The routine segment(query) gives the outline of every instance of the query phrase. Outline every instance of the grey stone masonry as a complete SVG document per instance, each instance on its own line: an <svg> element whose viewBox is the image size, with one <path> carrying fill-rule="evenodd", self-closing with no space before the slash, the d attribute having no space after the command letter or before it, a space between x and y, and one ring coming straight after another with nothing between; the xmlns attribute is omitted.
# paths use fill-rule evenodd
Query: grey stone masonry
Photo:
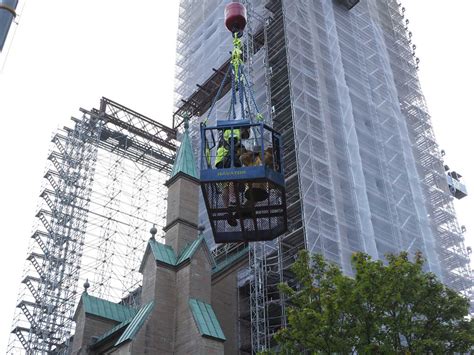
<svg viewBox="0 0 474 355"><path fill-rule="evenodd" d="M207 303L211 302L211 268L206 255L202 247L194 254L189 264L180 269L177 273L177 296L176 319L176 354L192 353L192 348L196 351L203 346L202 337L197 328L189 306L189 302L190 298L195 298Z"/></svg>
<svg viewBox="0 0 474 355"><path fill-rule="evenodd" d="M216 314L226 338L224 345L225 354L228 355L239 354L239 332L241 337L245 335L239 331L238 294L239 290L237 287L237 274L239 269L248 263L248 258L244 258L241 262L237 263L217 277L213 278L212 283L212 307Z"/></svg>
<svg viewBox="0 0 474 355"><path fill-rule="evenodd" d="M174 339L174 327L172 326L175 322L176 294L176 272L172 269L158 266L151 252L146 259L143 271L142 303L144 304L154 300L155 306L150 317L133 342L134 353L139 354L169 354L173 353Z"/></svg>
<svg viewBox="0 0 474 355"><path fill-rule="evenodd" d="M199 206L199 181L191 176L180 172L170 179L166 184L168 188L167 213L167 224L165 228L165 242L172 247L176 254L180 253L186 245L190 243L196 239L198 234L197 230Z"/></svg>
<svg viewBox="0 0 474 355"><path fill-rule="evenodd" d="M75 320L76 322L76 328L73 340L71 355L77 355L88 354L89 352L88 346L93 343L93 337L101 335L117 324L117 322L85 313L84 308L80 304L80 309L76 312L77 316Z"/></svg>

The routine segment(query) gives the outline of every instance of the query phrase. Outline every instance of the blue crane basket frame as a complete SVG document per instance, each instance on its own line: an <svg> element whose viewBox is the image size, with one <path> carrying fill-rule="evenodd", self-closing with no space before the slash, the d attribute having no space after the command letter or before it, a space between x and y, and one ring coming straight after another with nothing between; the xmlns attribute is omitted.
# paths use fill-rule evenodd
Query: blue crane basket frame
<svg viewBox="0 0 474 355"><path fill-rule="evenodd" d="M226 120L217 122L216 126L208 127L201 125L201 140L200 177L202 191L214 237L216 243L221 243L242 241L246 242L272 240L287 231L286 199L283 161L281 150L282 144L280 134L261 122L253 123L249 120ZM219 168L215 167L215 159L226 130L228 141L226 145L228 161ZM239 133L246 130L253 133L253 137L248 139L241 138ZM247 158L252 157L247 163L241 161L245 150ZM234 225L228 223L229 213L235 221ZM253 143L251 147L245 148L245 143ZM226 204L225 194L230 195ZM235 139L234 135L238 135L240 139Z"/></svg>

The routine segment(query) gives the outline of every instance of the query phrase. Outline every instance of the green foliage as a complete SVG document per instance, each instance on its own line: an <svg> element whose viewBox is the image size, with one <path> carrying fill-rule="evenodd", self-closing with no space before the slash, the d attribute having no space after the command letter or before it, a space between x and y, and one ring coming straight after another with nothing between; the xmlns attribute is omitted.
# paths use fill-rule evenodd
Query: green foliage
<svg viewBox="0 0 474 355"><path fill-rule="evenodd" d="M354 278L344 276L338 267L328 263L319 255L309 256L308 252L302 251L292 268L297 284L291 287L287 284L280 284L280 290L288 300L287 315L288 326L280 330L275 337L283 353L300 353L304 350L317 354L352 353L366 354L377 353L442 353L467 352L474 344L474 322L465 319L468 313L469 301L440 283L433 274L423 272L423 257L416 255L415 260L411 263L406 252L399 255L387 255L387 266L380 261L373 261L368 255L361 253L354 254L352 261L355 274Z"/></svg>

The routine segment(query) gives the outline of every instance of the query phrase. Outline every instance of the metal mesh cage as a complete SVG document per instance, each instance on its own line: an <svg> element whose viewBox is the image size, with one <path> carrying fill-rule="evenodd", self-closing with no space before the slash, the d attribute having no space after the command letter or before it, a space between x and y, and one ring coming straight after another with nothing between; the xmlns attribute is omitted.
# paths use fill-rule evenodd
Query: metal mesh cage
<svg viewBox="0 0 474 355"><path fill-rule="evenodd" d="M271 240L284 233L287 228L286 203L283 165L281 155L281 138L279 134L269 127L262 123L252 123L246 120L232 120L230 121L218 121L215 127L201 127L201 185L206 207L216 243L243 241L252 241Z"/></svg>
<svg viewBox="0 0 474 355"><path fill-rule="evenodd" d="M202 189L216 243L243 241L257 241L274 239L286 231L286 220L285 191L283 187L264 179L255 179L244 182L214 182L202 183ZM222 196L225 188L234 190L235 203L225 208ZM268 197L261 201L255 201L253 197L262 194ZM229 219L234 220L235 225L229 224Z"/></svg>

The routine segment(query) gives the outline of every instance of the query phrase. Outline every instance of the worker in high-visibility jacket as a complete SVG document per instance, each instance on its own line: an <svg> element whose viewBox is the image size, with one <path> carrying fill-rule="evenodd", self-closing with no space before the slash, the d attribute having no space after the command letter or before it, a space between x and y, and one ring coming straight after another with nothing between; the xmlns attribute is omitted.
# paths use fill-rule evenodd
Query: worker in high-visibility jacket
<svg viewBox="0 0 474 355"><path fill-rule="evenodd" d="M233 167L241 167L241 163L239 159L240 154L243 148L241 142L241 138L246 139L249 137L249 133L248 129L244 129L242 133L240 129L226 129L223 134L218 146L217 151L215 162L215 167L220 169L221 168L231 168L232 158L230 153L231 147L231 139L233 139L234 145L234 161Z"/></svg>
<svg viewBox="0 0 474 355"><path fill-rule="evenodd" d="M248 128L244 129L234 129L225 129L217 149L215 163L215 167L219 169L235 167L237 168L241 167L240 156L245 150L245 148L242 143L242 139L248 139L250 135L250 131ZM224 183L222 191L223 206L228 209L230 204L235 204L235 198L237 194L235 190L239 188L235 184L231 183ZM237 222L232 211L229 209L227 216L227 221L229 225L236 226ZM231 155L232 140L234 148L233 153ZM233 157L233 166L232 163L232 155Z"/></svg>

